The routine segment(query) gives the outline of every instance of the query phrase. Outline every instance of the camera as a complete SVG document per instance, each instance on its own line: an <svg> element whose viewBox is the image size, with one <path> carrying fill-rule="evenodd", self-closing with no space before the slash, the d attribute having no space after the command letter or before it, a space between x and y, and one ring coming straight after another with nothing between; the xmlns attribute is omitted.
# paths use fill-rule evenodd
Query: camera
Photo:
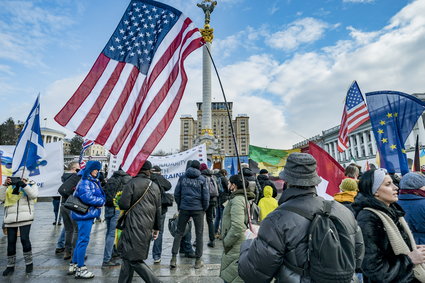
<svg viewBox="0 0 425 283"><path fill-rule="evenodd" d="M9 185L15 186L17 185L20 180L21 182L21 178L19 177L7 177L11 179L11 184Z"/></svg>

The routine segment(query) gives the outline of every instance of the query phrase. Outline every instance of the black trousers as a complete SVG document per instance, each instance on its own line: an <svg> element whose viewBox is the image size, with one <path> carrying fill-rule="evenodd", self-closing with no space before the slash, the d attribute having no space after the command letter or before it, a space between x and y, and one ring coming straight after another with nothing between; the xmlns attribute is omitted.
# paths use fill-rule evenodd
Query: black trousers
<svg viewBox="0 0 425 283"><path fill-rule="evenodd" d="M213 223L215 216L215 210L217 202L212 201L211 200L208 208L206 211L206 219L208 227L209 240L212 242L215 240L214 221Z"/></svg>
<svg viewBox="0 0 425 283"><path fill-rule="evenodd" d="M177 232L174 238L172 250L172 255L177 255L180 245L181 240L183 236L187 223L192 216L195 228L196 242L196 250L195 252L196 258L202 257L203 251L203 226L204 224L203 219L204 215L204 211L200 210L195 211L187 210L180 210L177 226Z"/></svg>
<svg viewBox="0 0 425 283"><path fill-rule="evenodd" d="M132 282L134 271L146 282L153 283L160 282L160 281L146 264L144 261L131 261L123 259L123 263L122 263L119 276L118 283L127 283Z"/></svg>
<svg viewBox="0 0 425 283"><path fill-rule="evenodd" d="M30 230L31 224L27 225L18 227L7 227L7 238L8 242L7 251L7 255L10 256L16 255L16 249L17 237L18 229L19 227L20 233L20 237L23 248L23 253L29 252L32 250L29 233L30 235Z"/></svg>

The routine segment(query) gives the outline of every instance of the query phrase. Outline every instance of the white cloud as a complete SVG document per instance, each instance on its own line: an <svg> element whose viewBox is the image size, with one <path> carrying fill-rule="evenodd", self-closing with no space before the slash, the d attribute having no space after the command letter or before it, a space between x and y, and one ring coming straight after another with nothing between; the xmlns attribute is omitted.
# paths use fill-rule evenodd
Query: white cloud
<svg viewBox="0 0 425 283"><path fill-rule="evenodd" d="M330 27L327 23L323 22L323 21L308 17L308 18L299 19L291 23L282 30L271 34L266 42L270 47L283 50L290 51L295 49L302 44L306 44L314 42L321 38L323 35L325 30Z"/></svg>

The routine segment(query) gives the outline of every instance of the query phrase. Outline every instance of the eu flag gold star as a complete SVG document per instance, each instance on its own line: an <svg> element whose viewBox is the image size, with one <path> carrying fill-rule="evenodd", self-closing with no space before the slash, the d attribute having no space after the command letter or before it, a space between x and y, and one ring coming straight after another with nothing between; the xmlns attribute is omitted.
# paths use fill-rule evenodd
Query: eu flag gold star
<svg viewBox="0 0 425 283"><path fill-rule="evenodd" d="M387 115L387 118L390 118L394 115L391 113L387 113L386 117Z"/></svg>
<svg viewBox="0 0 425 283"><path fill-rule="evenodd" d="M402 153L406 154L406 150L404 149L402 149Z"/></svg>
<svg viewBox="0 0 425 283"><path fill-rule="evenodd" d="M389 147L393 150L397 148L395 144L393 144Z"/></svg>
<svg viewBox="0 0 425 283"><path fill-rule="evenodd" d="M394 114L394 117L398 117L398 113L396 111Z"/></svg>
<svg viewBox="0 0 425 283"><path fill-rule="evenodd" d="M388 141L388 139L387 138L383 138L381 139L382 143L387 143Z"/></svg>
<svg viewBox="0 0 425 283"><path fill-rule="evenodd" d="M379 125L385 125L386 124L385 121L381 120L379 123L381 124Z"/></svg>
<svg viewBox="0 0 425 283"><path fill-rule="evenodd" d="M380 129L379 128L377 132L380 134L383 134L384 132L384 130Z"/></svg>

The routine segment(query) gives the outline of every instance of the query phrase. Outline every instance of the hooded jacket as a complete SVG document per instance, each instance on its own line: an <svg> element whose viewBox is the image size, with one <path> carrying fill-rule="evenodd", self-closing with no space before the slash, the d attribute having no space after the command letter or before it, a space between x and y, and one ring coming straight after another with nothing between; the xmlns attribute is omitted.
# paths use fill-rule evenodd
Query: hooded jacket
<svg viewBox="0 0 425 283"><path fill-rule="evenodd" d="M261 190L259 199L260 199L265 196L263 190L265 186L269 186L272 187L272 196L274 199L277 195L277 190L275 184L270 180L268 176L263 174L259 174L257 177L258 182L260 186Z"/></svg>
<svg viewBox="0 0 425 283"><path fill-rule="evenodd" d="M415 239L417 245L425 245L425 197L413 194L400 194L398 204L402 207L406 214L405 219L409 225Z"/></svg>
<svg viewBox="0 0 425 283"><path fill-rule="evenodd" d="M260 199L258 206L259 206L260 210L260 219L261 221L266 218L267 215L273 211L278 207L278 204L276 199L272 197L273 191L272 187L270 186L265 186L263 189L264 197Z"/></svg>
<svg viewBox="0 0 425 283"><path fill-rule="evenodd" d="M201 175L201 171L195 168L189 167L186 171L184 175L180 177L176 186L174 194L175 200L177 204L179 210L190 210L197 211L201 210L206 211L209 205L209 198L210 198L208 186L207 186L205 177Z"/></svg>
<svg viewBox="0 0 425 283"><path fill-rule="evenodd" d="M163 196L164 198L165 196L165 192L169 191L172 187L172 185L163 175L156 173L151 173L150 179L157 184L160 190L161 194L161 200ZM162 214L166 213L168 209L168 206L166 205L162 205Z"/></svg>
<svg viewBox="0 0 425 283"><path fill-rule="evenodd" d="M302 276L288 268L283 263L284 257L293 264L302 267L307 261L308 240L306 236L311 222L307 219L291 211L285 210L286 205L302 209L306 212L312 215L323 208L323 198L317 196L316 188L303 189L290 187L284 191L283 204L267 216L262 222L256 239L246 241L242 244L241 253L239 260L239 276L247 283L255 283L270 282L274 277L278 283L308 283L313 281L308 277ZM335 202L332 206L331 214L340 219L342 223L346 223L346 227L350 234L356 253L356 266L360 267L363 254L363 241L360 229L357 225L353 215L349 210L339 203Z"/></svg>
<svg viewBox="0 0 425 283"><path fill-rule="evenodd" d="M106 198L105 194L101 187L100 183L98 179L93 177L90 173L94 170L99 169L94 161L93 163L89 161L84 169L77 173L82 176L80 182L79 182L73 195L89 206L88 212L85 214L80 214L73 211L71 213L71 217L75 220L87 220L96 218L100 217L101 213L101 207L105 204Z"/></svg>
<svg viewBox="0 0 425 283"><path fill-rule="evenodd" d="M398 227L401 234L410 249L411 245L408 236L404 231L399 222L398 218L404 215L404 211L397 203L393 203L388 207L383 203L373 197L366 197L360 192L352 205L359 225L361 227L365 244L365 254L362 266L365 283L372 282L384 282L388 283L405 282L417 282L413 275L413 266L412 262L408 256L403 254L395 255L392 248L382 222L378 216L372 212L362 208L368 207L382 211L390 217Z"/></svg>
<svg viewBox="0 0 425 283"><path fill-rule="evenodd" d="M143 194L148 188L151 182L151 186L143 198L143 199L132 208L127 215L125 226L119 239L118 250L122 258L131 261L141 261L148 258L149 248L152 237L152 230L160 230L161 222L161 194L158 185L150 180L148 176L144 173L140 173L131 180L128 184L124 186L122 195L119 202L120 209L127 210L140 199Z"/></svg>

